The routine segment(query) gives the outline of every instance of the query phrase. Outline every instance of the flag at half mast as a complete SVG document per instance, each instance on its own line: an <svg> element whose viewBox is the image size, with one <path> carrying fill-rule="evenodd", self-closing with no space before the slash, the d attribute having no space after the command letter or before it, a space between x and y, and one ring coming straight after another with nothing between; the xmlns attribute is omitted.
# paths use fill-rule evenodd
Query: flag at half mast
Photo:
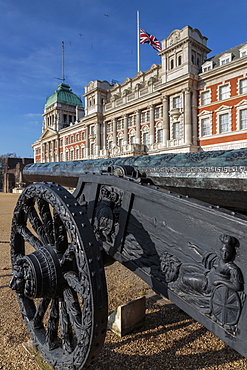
<svg viewBox="0 0 247 370"><path fill-rule="evenodd" d="M151 45L155 50L159 51L163 50L161 48L161 44L157 39L155 36L151 35L142 29L140 29L140 44L142 44L147 43Z"/></svg>

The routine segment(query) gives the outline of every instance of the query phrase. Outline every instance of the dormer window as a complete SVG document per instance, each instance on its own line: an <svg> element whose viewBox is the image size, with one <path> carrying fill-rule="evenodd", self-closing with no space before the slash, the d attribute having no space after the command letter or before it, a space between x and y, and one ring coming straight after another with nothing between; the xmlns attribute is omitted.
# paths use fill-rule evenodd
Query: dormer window
<svg viewBox="0 0 247 370"><path fill-rule="evenodd" d="M205 62L202 66L202 72L206 72L212 69L213 67L213 63L212 61L209 61Z"/></svg>
<svg viewBox="0 0 247 370"><path fill-rule="evenodd" d="M220 65L223 65L228 63L232 61L232 54L230 53L229 53L222 55L219 59Z"/></svg>
<svg viewBox="0 0 247 370"><path fill-rule="evenodd" d="M245 44L240 50L239 48L240 56L241 57L247 56L247 44Z"/></svg>

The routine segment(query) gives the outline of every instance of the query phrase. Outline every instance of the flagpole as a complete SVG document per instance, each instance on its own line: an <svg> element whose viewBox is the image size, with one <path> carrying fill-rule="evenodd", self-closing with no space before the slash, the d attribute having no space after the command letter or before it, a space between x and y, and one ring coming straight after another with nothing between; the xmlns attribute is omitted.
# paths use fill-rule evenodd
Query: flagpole
<svg viewBox="0 0 247 370"><path fill-rule="evenodd" d="M141 12L137 11L137 72L140 72L140 13Z"/></svg>
<svg viewBox="0 0 247 370"><path fill-rule="evenodd" d="M64 41L62 41L62 82L66 81L65 80L64 75Z"/></svg>

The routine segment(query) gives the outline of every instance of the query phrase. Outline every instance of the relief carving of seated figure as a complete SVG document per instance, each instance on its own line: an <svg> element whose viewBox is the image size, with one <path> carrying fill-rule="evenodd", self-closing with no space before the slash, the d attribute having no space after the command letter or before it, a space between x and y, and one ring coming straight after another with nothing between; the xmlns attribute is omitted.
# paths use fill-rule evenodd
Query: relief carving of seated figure
<svg viewBox="0 0 247 370"><path fill-rule="evenodd" d="M216 253L204 252L196 245L190 245L189 248L199 257L200 263L196 264L192 263L181 263L177 258L176 269L174 267L174 256L172 256L173 260L171 264L168 257L167 261L163 260L161 264L162 273L170 277L167 280L169 287L180 295L186 294L191 295L211 296L212 293L215 287L222 284L234 291L239 291L243 290L243 280L241 271L237 265L233 262L236 254L236 249L239 245L237 238L227 235L221 235L220 238L222 244L219 257Z"/></svg>

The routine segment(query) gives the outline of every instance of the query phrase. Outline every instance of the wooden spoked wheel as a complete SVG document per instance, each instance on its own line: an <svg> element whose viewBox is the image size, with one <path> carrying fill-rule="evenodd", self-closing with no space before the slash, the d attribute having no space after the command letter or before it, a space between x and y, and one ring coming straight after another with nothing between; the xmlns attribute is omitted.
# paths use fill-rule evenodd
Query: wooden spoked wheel
<svg viewBox="0 0 247 370"><path fill-rule="evenodd" d="M11 234L11 254L13 273L10 286L17 294L22 315L34 344L47 362L55 369L80 369L88 367L95 361L103 345L107 326L107 291L101 253L86 213L70 193L59 185L46 183L37 183L27 187L20 197L14 211Z"/></svg>

